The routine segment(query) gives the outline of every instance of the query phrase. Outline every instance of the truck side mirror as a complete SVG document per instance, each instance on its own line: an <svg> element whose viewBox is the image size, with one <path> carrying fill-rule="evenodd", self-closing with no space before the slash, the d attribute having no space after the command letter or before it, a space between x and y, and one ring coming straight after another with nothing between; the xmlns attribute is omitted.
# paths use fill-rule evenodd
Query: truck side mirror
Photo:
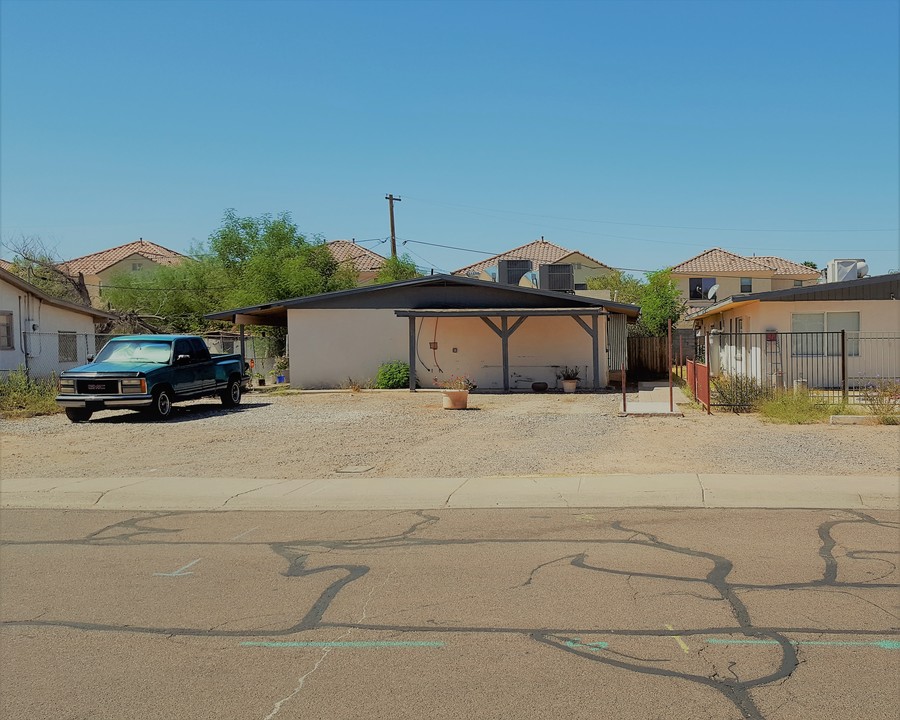
<svg viewBox="0 0 900 720"><path fill-rule="evenodd" d="M87 361L88 363L92 363L94 361L95 357L95 355L93 354L89 354L87 357Z"/></svg>
<svg viewBox="0 0 900 720"><path fill-rule="evenodd" d="M182 354L177 356L176 360L176 364L187 364L191 361L191 356L187 354Z"/></svg>

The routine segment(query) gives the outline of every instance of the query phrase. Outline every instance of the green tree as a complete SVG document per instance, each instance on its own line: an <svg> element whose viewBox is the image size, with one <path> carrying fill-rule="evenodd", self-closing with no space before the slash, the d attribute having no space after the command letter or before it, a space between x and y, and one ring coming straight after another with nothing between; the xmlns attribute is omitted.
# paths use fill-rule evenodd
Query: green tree
<svg viewBox="0 0 900 720"><path fill-rule="evenodd" d="M144 277L125 273L114 278L104 296L115 309L154 319L163 327L179 331L200 331L211 326L202 316L217 310L247 306L354 287L358 278L352 268L339 264L319 239L309 240L301 234L288 213L255 217L238 217L234 210L227 210L220 226L210 237L208 242L192 249L190 258L176 266L162 267Z"/></svg>
<svg viewBox="0 0 900 720"><path fill-rule="evenodd" d="M666 334L668 319L675 323L682 317L686 309L686 305L682 298L676 282L671 273L671 269L665 269L646 273L646 283L641 301L641 314L640 323L649 334L658 336Z"/></svg>
<svg viewBox="0 0 900 720"><path fill-rule="evenodd" d="M70 272L63 262L38 237L23 237L8 247L15 253L10 271L52 297L84 305L91 306L91 298L83 274Z"/></svg>
<svg viewBox="0 0 900 720"><path fill-rule="evenodd" d="M818 269L817 265L814 261L806 260L808 261L803 261L801 264L805 266L809 267L813 269Z"/></svg>
<svg viewBox="0 0 900 720"><path fill-rule="evenodd" d="M393 256L387 259L375 278L375 283L380 284L413 279L423 276L419 273L415 264L407 253L399 257Z"/></svg>
<svg viewBox="0 0 900 720"><path fill-rule="evenodd" d="M609 290L613 301L640 305L646 285L638 278L620 271L613 271L605 275L589 278L587 284L589 290Z"/></svg>

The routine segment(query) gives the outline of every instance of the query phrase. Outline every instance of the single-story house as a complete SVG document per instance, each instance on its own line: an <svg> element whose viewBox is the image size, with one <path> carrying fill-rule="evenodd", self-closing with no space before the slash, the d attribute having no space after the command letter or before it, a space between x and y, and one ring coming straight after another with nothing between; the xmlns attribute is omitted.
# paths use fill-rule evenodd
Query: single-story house
<svg viewBox="0 0 900 720"><path fill-rule="evenodd" d="M112 314L52 297L16 275L0 267L0 373L5 373L23 366L32 376L43 377L87 362L87 355L97 351L94 343L95 323L105 323L117 318Z"/></svg>
<svg viewBox="0 0 900 720"><path fill-rule="evenodd" d="M599 389L608 386L610 369L618 369L626 360L626 323L637 321L639 307L600 299L448 275L433 275L411 280L291 299L211 314L206 318L226 321L241 326L252 324L287 327L291 384L306 388L333 387L373 379L382 363L403 359L411 365L411 391L417 380L424 389L455 376L466 375L480 388L501 390L530 389L532 381L547 381L551 387L558 387L556 373L564 366L580 368L582 389Z"/></svg>
<svg viewBox="0 0 900 720"><path fill-rule="evenodd" d="M768 383L775 374L783 387L790 387L793 380L802 380L812 387L863 386L878 377L900 379L900 273L867 278L757 293L735 295L688 316L700 336L709 334L712 341L710 360L712 375L724 373L751 375Z"/></svg>

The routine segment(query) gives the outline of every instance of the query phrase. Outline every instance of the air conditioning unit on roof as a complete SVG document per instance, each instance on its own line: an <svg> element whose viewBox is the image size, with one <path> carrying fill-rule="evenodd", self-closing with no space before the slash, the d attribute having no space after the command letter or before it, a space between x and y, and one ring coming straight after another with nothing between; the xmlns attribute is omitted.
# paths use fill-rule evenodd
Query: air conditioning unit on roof
<svg viewBox="0 0 900 720"><path fill-rule="evenodd" d="M527 273L532 270L532 264L531 260L523 260L500 260L498 263L498 276L497 281L502 284L514 285L518 285L522 277Z"/></svg>
<svg viewBox="0 0 900 720"><path fill-rule="evenodd" d="M543 290L550 290L574 294L575 290L574 273L574 269L572 264L545 264L540 267L540 288Z"/></svg>

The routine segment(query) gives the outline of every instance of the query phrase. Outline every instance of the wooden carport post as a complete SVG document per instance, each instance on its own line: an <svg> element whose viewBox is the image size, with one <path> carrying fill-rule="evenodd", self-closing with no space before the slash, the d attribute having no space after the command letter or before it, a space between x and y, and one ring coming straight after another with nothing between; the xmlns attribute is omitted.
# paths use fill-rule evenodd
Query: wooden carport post
<svg viewBox="0 0 900 720"><path fill-rule="evenodd" d="M500 317L501 323L500 329L487 316L481 316L482 321L486 324L500 337L501 341L504 392L509 392L510 388L509 379L509 362L508 341L509 337L513 334L526 319L524 315L518 318L511 327L508 324L508 319L505 315Z"/></svg>
<svg viewBox="0 0 900 720"><path fill-rule="evenodd" d="M598 392L600 385L599 348L599 323L597 314L592 314L592 323L590 328L582 318L576 315L572 315L573 319L577 321L588 334L592 340L593 376L593 382L594 390Z"/></svg>
<svg viewBox="0 0 900 720"><path fill-rule="evenodd" d="M409 388L410 392L416 392L416 337L415 318L411 316L408 318L409 322Z"/></svg>

